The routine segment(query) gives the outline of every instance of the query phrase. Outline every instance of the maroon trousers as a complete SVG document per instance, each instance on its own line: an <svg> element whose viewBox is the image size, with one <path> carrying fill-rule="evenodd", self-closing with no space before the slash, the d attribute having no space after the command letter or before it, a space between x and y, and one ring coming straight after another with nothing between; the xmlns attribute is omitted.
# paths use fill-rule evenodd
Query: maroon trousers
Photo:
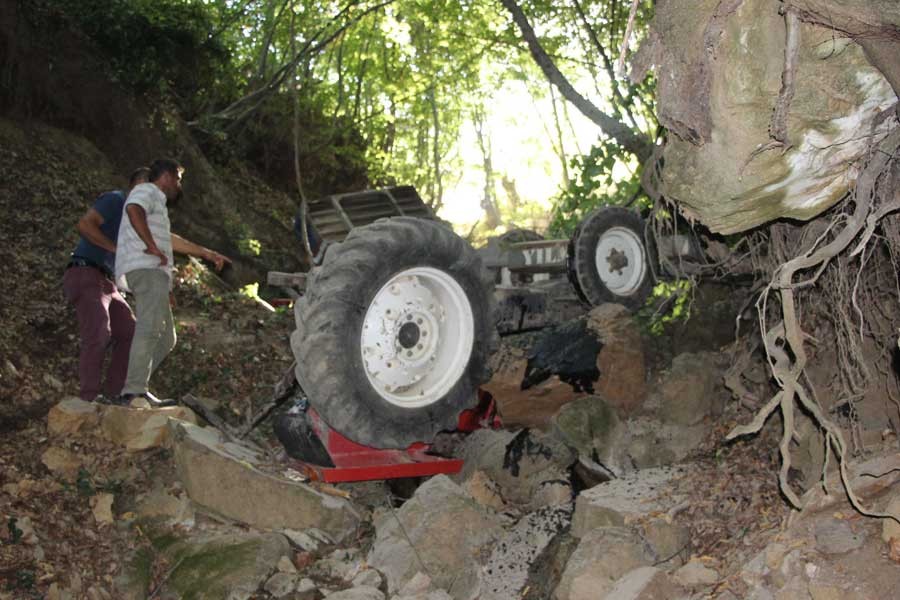
<svg viewBox="0 0 900 600"><path fill-rule="evenodd" d="M64 274L63 287L67 300L75 307L81 341L79 360L80 398L90 402L102 393L109 398L117 397L121 392L126 377L130 345L134 333L135 321L133 313L113 282L97 269L92 267L69 267ZM107 349L111 349L111 359L105 380L101 387L103 364Z"/></svg>

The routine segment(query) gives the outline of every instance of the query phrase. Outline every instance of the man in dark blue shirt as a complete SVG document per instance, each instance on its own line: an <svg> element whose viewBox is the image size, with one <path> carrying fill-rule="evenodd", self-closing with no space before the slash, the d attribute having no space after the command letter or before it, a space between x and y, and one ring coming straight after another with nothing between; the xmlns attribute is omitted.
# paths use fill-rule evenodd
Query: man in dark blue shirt
<svg viewBox="0 0 900 600"><path fill-rule="evenodd" d="M117 190L101 194L78 222L77 228L81 237L66 268L63 280L63 287L67 300L75 307L81 341L79 359L80 398L92 402L102 396L108 399L116 398L120 394L126 376L130 345L134 333L135 319L131 309L117 289L113 279L117 237L127 193ZM149 169L142 167L130 175L129 188L147 181ZM103 363L108 347L113 351L106 377L101 386Z"/></svg>

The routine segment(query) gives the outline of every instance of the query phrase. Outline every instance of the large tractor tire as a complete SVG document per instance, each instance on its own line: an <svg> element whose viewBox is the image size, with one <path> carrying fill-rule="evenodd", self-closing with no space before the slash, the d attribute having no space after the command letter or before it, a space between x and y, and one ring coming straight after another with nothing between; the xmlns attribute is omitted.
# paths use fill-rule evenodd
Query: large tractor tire
<svg viewBox="0 0 900 600"><path fill-rule="evenodd" d="M645 237L643 220L637 212L619 207L604 207L589 214L579 225L568 246L569 277L582 299L593 306L605 303L618 303L633 311L641 307L653 289L654 278L650 263L652 253Z"/></svg>
<svg viewBox="0 0 900 600"><path fill-rule="evenodd" d="M331 428L358 443L375 448L405 448L416 441L430 442L439 431L455 429L461 412L477 404L477 388L491 376L487 362L497 345L492 287L485 281L481 261L471 246L445 226L432 221L398 216L352 230L346 240L329 248L322 265L312 271L305 294L295 307L297 326L290 342L297 361L296 376L311 404Z"/></svg>

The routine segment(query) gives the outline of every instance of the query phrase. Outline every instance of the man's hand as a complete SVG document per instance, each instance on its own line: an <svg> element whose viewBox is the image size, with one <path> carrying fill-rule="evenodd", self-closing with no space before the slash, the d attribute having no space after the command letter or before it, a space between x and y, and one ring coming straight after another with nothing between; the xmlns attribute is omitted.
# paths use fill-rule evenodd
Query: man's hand
<svg viewBox="0 0 900 600"><path fill-rule="evenodd" d="M188 240L172 232L171 237L174 252L191 256L203 259L212 263L217 271L221 271L226 265L230 265L232 261L223 255Z"/></svg>
<svg viewBox="0 0 900 600"><path fill-rule="evenodd" d="M217 252L208 249L203 258L210 262L214 264L216 271L220 271L227 265L233 264L231 260L225 256Z"/></svg>
<svg viewBox="0 0 900 600"><path fill-rule="evenodd" d="M147 247L144 251L145 254L153 255L159 257L160 261L160 266L165 266L168 262L167 256L155 245L151 247Z"/></svg>

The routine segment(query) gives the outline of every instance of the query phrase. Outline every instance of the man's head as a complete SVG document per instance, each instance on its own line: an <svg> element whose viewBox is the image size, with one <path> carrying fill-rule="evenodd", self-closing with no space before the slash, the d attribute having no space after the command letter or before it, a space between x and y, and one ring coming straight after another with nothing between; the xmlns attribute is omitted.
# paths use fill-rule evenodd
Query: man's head
<svg viewBox="0 0 900 600"><path fill-rule="evenodd" d="M181 180L184 169L177 161L170 159L157 159L150 165L149 172L149 181L157 186L165 195L167 200L174 201L180 196L182 190L181 185Z"/></svg>
<svg viewBox="0 0 900 600"><path fill-rule="evenodd" d="M150 169L147 167L139 167L130 174L129 181L129 190L133 188L137 185L148 182L149 180Z"/></svg>

